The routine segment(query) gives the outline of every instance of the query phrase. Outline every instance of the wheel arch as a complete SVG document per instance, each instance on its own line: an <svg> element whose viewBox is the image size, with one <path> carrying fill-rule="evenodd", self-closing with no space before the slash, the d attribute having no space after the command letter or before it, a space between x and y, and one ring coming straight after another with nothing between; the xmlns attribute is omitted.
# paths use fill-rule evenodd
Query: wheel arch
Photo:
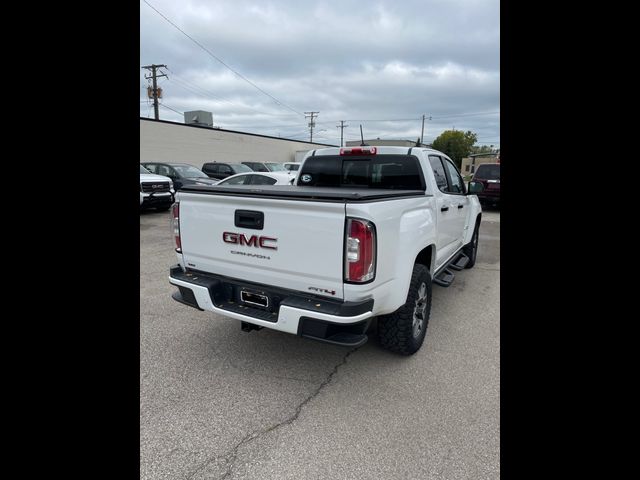
<svg viewBox="0 0 640 480"><path fill-rule="evenodd" d="M418 263L424 265L429 271L432 276L434 269L436 255L435 248L436 250L435 244L430 244L422 249L417 255L415 259L414 264Z"/></svg>

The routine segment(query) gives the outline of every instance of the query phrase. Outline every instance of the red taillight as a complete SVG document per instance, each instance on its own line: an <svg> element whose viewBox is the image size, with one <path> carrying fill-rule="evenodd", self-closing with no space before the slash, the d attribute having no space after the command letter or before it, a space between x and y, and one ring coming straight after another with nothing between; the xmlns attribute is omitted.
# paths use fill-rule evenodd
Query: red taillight
<svg viewBox="0 0 640 480"><path fill-rule="evenodd" d="M181 253L181 240L180 235L179 212L179 202L175 202L172 207L172 221L173 233L176 246L176 252Z"/></svg>
<svg viewBox="0 0 640 480"><path fill-rule="evenodd" d="M351 282L362 283L372 280L375 276L376 250L376 239L375 228L373 224L365 220L347 218L345 246L345 281Z"/></svg>
<svg viewBox="0 0 640 480"><path fill-rule="evenodd" d="M348 148L340 148L340 155L376 155L377 151L376 147L352 147Z"/></svg>

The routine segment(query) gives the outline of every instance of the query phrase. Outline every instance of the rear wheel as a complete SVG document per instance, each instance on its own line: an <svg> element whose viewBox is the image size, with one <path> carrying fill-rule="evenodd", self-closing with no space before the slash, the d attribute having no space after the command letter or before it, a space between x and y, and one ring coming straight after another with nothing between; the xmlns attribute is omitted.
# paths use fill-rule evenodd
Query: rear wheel
<svg viewBox="0 0 640 480"><path fill-rule="evenodd" d="M397 353L405 355L412 355L420 349L425 337L430 315L432 285L430 272L424 265L414 264L411 281L406 303L392 314L378 317L378 338L382 347Z"/></svg>

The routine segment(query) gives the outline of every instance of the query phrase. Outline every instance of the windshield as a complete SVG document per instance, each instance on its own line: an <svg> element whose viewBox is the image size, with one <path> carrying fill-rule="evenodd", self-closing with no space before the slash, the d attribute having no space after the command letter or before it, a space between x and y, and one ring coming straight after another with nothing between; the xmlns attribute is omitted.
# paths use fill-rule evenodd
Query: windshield
<svg viewBox="0 0 640 480"><path fill-rule="evenodd" d="M297 171L299 169L300 165L298 164L291 164L284 166L290 171Z"/></svg>
<svg viewBox="0 0 640 480"><path fill-rule="evenodd" d="M490 165L484 164L486 165L480 165L477 170L475 174L475 178L481 179L494 180L500 180L500 165Z"/></svg>
<svg viewBox="0 0 640 480"><path fill-rule="evenodd" d="M186 165L172 165L173 167L178 173L181 177L192 178L210 178L200 170L192 166Z"/></svg>
<svg viewBox="0 0 640 480"><path fill-rule="evenodd" d="M278 171L286 171L282 164L278 163L265 163L265 164L269 170L273 172Z"/></svg>
<svg viewBox="0 0 640 480"><path fill-rule="evenodd" d="M252 172L254 171L246 165L242 164L234 164L233 167L235 169L237 173L241 173Z"/></svg>
<svg viewBox="0 0 640 480"><path fill-rule="evenodd" d="M149 171L141 165L140 166L140 174L150 174L151 172Z"/></svg>

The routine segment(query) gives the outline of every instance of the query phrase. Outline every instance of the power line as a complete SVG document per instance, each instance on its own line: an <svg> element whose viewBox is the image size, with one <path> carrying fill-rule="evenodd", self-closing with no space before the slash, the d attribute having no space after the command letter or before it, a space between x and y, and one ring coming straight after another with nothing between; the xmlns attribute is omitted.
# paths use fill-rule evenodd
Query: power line
<svg viewBox="0 0 640 480"><path fill-rule="evenodd" d="M167 105L163 103L158 105L173 111L176 113L181 114L179 115L184 115L184 112L181 112L172 108Z"/></svg>
<svg viewBox="0 0 640 480"><path fill-rule="evenodd" d="M218 96L196 85L177 75L170 68L169 70L172 74L172 80L179 86L184 89L201 96L217 100L239 107L248 109L264 115L268 115L278 117L286 117L295 116L292 114L278 114L261 111L251 107L233 102Z"/></svg>
<svg viewBox="0 0 640 480"><path fill-rule="evenodd" d="M416 118L412 118L388 119L347 119L344 121L361 122L383 122L404 121L412 121L421 120L421 116ZM341 120L339 120L334 120L331 122L337 122Z"/></svg>
<svg viewBox="0 0 640 480"><path fill-rule="evenodd" d="M208 54L228 69L258 90L272 99L278 104L292 111L297 114L302 115L302 113L285 104L272 95L262 89L261 88L228 65L209 50L179 27L164 15L151 4L147 0L143 0L144 2L164 19Z"/></svg>
<svg viewBox="0 0 640 480"><path fill-rule="evenodd" d="M344 121L361 122L406 122L421 121L423 117L414 117L412 118L400 118L378 119L347 119ZM480 112L470 113L456 114L441 116L431 116L432 120L443 118L461 117L468 116L474 116L494 114L499 114L501 111L495 111L491 112ZM338 122L341 120L337 119L338 120L328 120L328 122Z"/></svg>
<svg viewBox="0 0 640 480"><path fill-rule="evenodd" d="M457 114L441 116L437 116L433 117L434 119L449 118L457 117L474 116L487 115L494 114L498 114L501 112L499 111L494 111L490 112L483 112L473 113Z"/></svg>
<svg viewBox="0 0 640 480"><path fill-rule="evenodd" d="M241 127L246 128L266 128L270 129L277 128L298 127L300 127L300 124L275 125L268 124L254 125L248 125L236 123L229 123L231 124L226 124L228 125ZM305 132L307 131L306 129Z"/></svg>

